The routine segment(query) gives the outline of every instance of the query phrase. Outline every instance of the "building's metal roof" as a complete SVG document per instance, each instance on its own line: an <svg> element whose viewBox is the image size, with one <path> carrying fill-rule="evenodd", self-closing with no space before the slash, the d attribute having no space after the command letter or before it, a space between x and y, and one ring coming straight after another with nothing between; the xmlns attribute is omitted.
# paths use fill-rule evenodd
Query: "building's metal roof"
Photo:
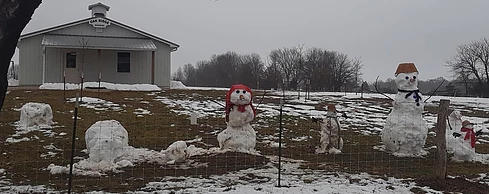
<svg viewBox="0 0 489 194"><path fill-rule="evenodd" d="M103 18L109 20L113 24L114 24L131 31L142 35L160 42L169 45L172 49L173 47L173 51L177 51L175 50L181 46L171 41L170 41L151 34L119 22L109 18ZM62 29L81 24L87 22L92 19L97 18L95 17L89 17L91 18L87 18L72 22L61 25L56 26L49 28L36 31L21 35L20 40L31 37L39 35L44 34L57 30Z"/></svg>
<svg viewBox="0 0 489 194"><path fill-rule="evenodd" d="M44 35L41 45L47 47L69 48L92 49L102 49L125 50L157 50L157 47L151 39L124 38L104 37L97 37L77 36L55 35Z"/></svg>

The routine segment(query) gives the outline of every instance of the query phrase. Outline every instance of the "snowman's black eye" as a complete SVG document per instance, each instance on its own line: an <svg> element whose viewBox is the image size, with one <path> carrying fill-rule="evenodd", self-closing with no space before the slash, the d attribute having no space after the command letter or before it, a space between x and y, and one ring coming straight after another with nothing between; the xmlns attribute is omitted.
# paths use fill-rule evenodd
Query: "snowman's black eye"
<svg viewBox="0 0 489 194"><path fill-rule="evenodd" d="M246 91L243 91L243 94L246 94Z"/></svg>
<svg viewBox="0 0 489 194"><path fill-rule="evenodd" d="M407 80L410 78L407 76L404 78Z"/></svg>
<svg viewBox="0 0 489 194"><path fill-rule="evenodd" d="M238 90L235 92L239 94L240 91Z"/></svg>
<svg viewBox="0 0 489 194"><path fill-rule="evenodd" d="M416 79L416 76L413 76L413 79Z"/></svg>

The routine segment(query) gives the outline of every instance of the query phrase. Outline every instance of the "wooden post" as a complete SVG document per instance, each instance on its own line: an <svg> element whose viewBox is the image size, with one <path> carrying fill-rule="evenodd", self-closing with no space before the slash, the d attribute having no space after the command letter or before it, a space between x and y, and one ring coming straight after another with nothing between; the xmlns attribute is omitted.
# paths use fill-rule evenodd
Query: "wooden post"
<svg viewBox="0 0 489 194"><path fill-rule="evenodd" d="M435 167L436 169L436 179L441 180L445 180L447 175L447 162L446 139L446 120L448 113L448 109L450 102L451 101L444 99L440 100L439 108L437 118L437 122L435 130L436 130L436 138L437 154Z"/></svg>
<svg viewBox="0 0 489 194"><path fill-rule="evenodd" d="M151 70L151 84L155 84L155 51L152 51L152 55Z"/></svg>
<svg viewBox="0 0 489 194"><path fill-rule="evenodd" d="M99 72L98 81L98 98L100 95L101 81L101 72Z"/></svg>

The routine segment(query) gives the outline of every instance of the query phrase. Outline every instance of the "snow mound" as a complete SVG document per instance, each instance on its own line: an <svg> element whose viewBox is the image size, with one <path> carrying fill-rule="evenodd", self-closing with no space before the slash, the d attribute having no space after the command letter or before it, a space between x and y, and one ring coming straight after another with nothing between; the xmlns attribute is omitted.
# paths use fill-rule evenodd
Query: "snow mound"
<svg viewBox="0 0 489 194"><path fill-rule="evenodd" d="M189 89L180 81L171 81L170 89Z"/></svg>
<svg viewBox="0 0 489 194"><path fill-rule="evenodd" d="M125 91L162 91L160 90L162 89L155 85L149 84L117 84L104 82L100 82L100 87L102 87L110 90ZM67 83L64 87L64 83L45 83L40 86L39 89L50 90L61 90L65 87L66 90L75 90L80 89L80 84ZM99 87L99 82L84 82L83 85L84 88L92 88Z"/></svg>
<svg viewBox="0 0 489 194"><path fill-rule="evenodd" d="M89 160L93 162L98 162L102 161L113 162L124 154L124 149L128 148L128 134L126 130L118 121L114 120L106 120L102 121L99 121L94 124L86 131L85 135L85 139L87 148L89 155Z"/></svg>
<svg viewBox="0 0 489 194"><path fill-rule="evenodd" d="M185 141L177 141L173 143L165 150L162 150L162 154L163 153L167 156L167 160L170 161L181 162L185 160L187 156L187 150L186 152L187 146L187 145Z"/></svg>
<svg viewBox="0 0 489 194"><path fill-rule="evenodd" d="M13 79L8 79L8 86L19 86L19 80Z"/></svg>
<svg viewBox="0 0 489 194"><path fill-rule="evenodd" d="M20 117L19 126L22 128L29 127L50 128L51 124L53 124L53 115L52 110L49 104L39 103L29 102L22 106L20 110Z"/></svg>

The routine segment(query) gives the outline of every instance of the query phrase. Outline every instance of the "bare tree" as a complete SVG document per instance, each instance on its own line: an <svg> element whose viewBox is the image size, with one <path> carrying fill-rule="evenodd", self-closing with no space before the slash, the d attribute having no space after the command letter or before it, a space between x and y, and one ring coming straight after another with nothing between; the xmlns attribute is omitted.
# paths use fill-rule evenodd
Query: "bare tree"
<svg viewBox="0 0 489 194"><path fill-rule="evenodd" d="M195 67L191 64L187 64L183 66L183 72L185 79L185 81L183 83L187 85L192 85L196 86L197 84L197 71Z"/></svg>
<svg viewBox="0 0 489 194"><path fill-rule="evenodd" d="M185 82L186 79L182 69L182 67L179 67L176 72L174 72L172 76L172 80L177 81Z"/></svg>
<svg viewBox="0 0 489 194"><path fill-rule="evenodd" d="M312 48L307 50L305 54L304 59L303 71L304 79L310 80L311 85L311 89L315 91L326 90L330 82L330 79L332 74L331 70L331 66L333 58L333 53L319 48Z"/></svg>
<svg viewBox="0 0 489 194"><path fill-rule="evenodd" d="M299 67L300 61L302 57L301 48L299 45L298 47L288 48L284 48L280 49L272 50L269 56L272 64L276 64L281 70L285 79L285 85L286 89L289 89L297 84L292 82L298 82Z"/></svg>
<svg viewBox="0 0 489 194"><path fill-rule="evenodd" d="M474 48L473 52L474 52L476 57L480 63L484 70L483 70L485 77L485 82L486 80L485 87L485 91L488 92L489 92L489 43L487 39L485 38L483 38L483 39L474 43L473 50Z"/></svg>
<svg viewBox="0 0 489 194"><path fill-rule="evenodd" d="M363 65L360 59L361 58L355 58L351 61L352 63L352 69L354 73L353 72L354 79L353 90L354 88L355 92L358 92L358 88L363 82L363 81L361 77L363 73L362 72Z"/></svg>
<svg viewBox="0 0 489 194"><path fill-rule="evenodd" d="M262 76L264 72L264 64L261 59L261 58L258 54L254 53L251 54L242 56L242 60L241 69L240 73L242 77L239 80L243 82L246 80L251 80L252 84L247 85L253 88L259 88L259 83L262 78Z"/></svg>
<svg viewBox="0 0 489 194"><path fill-rule="evenodd" d="M479 96L489 96L489 44L488 40L484 38L484 39L477 41L473 41L468 44L462 44L457 47L455 55L451 57L447 64L451 69L452 73L454 73L456 77L462 78L463 79L467 87L469 82L474 82L470 80L475 80L476 84L472 89L477 92Z"/></svg>
<svg viewBox="0 0 489 194"><path fill-rule="evenodd" d="M2 109L6 94L8 85L7 75L10 62L15 52L16 47L21 33L30 20L36 9L38 8L42 1L40 0L0 0L0 71L0 110Z"/></svg>
<svg viewBox="0 0 489 194"><path fill-rule="evenodd" d="M270 63L266 68L264 73L264 77L263 84L262 83L263 88L272 88L276 89L280 87L282 87L282 81L283 83L282 74L280 68L277 64L273 63Z"/></svg>

